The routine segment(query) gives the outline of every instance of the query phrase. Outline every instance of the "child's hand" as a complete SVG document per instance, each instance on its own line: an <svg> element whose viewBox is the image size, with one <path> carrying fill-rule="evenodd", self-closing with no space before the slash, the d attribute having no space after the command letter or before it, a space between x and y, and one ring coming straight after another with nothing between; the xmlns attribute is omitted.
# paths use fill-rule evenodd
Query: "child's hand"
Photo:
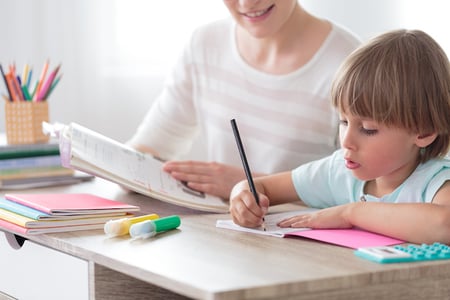
<svg viewBox="0 0 450 300"><path fill-rule="evenodd" d="M347 214L350 204L345 204L320 210L316 212L295 216L281 221L276 225L282 227L293 227L297 228L301 227L316 228L351 228L352 224L347 220Z"/></svg>
<svg viewBox="0 0 450 300"><path fill-rule="evenodd" d="M257 204L253 195L248 189L242 189L238 191L237 192L235 187L230 198L230 212L235 223L241 226L248 227L258 227L262 225L264 220L263 219L268 210L269 204L269 199L263 194L259 194L259 205Z"/></svg>

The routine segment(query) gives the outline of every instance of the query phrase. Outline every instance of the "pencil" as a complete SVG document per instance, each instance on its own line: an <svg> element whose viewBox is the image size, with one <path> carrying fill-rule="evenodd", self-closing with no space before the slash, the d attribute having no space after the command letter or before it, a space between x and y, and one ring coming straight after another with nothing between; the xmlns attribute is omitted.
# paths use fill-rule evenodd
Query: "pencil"
<svg viewBox="0 0 450 300"><path fill-rule="evenodd" d="M6 87L8 92L9 97L9 101L12 101L13 100L10 88L8 84L6 76L3 69L2 65L0 63L0 70L1 76L2 76Z"/></svg>
<svg viewBox="0 0 450 300"><path fill-rule="evenodd" d="M43 67L38 83L35 94L34 95L34 99L32 100L38 101L37 97L38 97L39 94L43 85L44 85L44 81L46 76L49 65L49 60L46 60Z"/></svg>
<svg viewBox="0 0 450 300"><path fill-rule="evenodd" d="M238 128L235 119L230 120L236 142L239 152L245 173L246 175L250 190L252 193L254 197L257 204L259 205L259 197L255 187L253 179L249 165L247 159L242 142L240 136ZM265 225L263 223L263 230L266 231Z"/></svg>
<svg viewBox="0 0 450 300"><path fill-rule="evenodd" d="M45 84L42 85L40 90L38 90L38 94L36 99L37 101L46 100L45 97L49 91L54 80L60 68L60 65L59 65L53 70L55 71L51 72L45 83Z"/></svg>
<svg viewBox="0 0 450 300"><path fill-rule="evenodd" d="M23 79L22 85L25 85L26 84L28 80L29 70L29 65L27 64L24 65L24 70L22 75L22 79Z"/></svg>

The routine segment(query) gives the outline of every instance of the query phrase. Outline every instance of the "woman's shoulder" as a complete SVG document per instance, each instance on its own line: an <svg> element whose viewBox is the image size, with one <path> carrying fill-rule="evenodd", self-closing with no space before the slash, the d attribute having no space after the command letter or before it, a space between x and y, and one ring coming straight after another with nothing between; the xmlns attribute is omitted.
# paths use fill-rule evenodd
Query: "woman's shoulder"
<svg viewBox="0 0 450 300"><path fill-rule="evenodd" d="M340 45L341 47L345 47L350 49L354 49L359 46L362 42L362 40L353 32L349 29L340 24L333 22L330 21L332 28L330 35L330 42L334 45L332 46Z"/></svg>
<svg viewBox="0 0 450 300"><path fill-rule="evenodd" d="M352 52L361 44L361 40L352 32L344 27L336 23L329 21L332 27L330 32L320 48L312 61L317 64L315 70L333 70L333 75L335 71L345 58ZM317 65L321 66L321 68L317 69Z"/></svg>
<svg viewBox="0 0 450 300"><path fill-rule="evenodd" d="M217 20L200 26L195 29L192 35L192 41L199 43L204 43L218 42L223 41L225 36L229 36L233 29L235 25L233 18L229 17L223 19Z"/></svg>

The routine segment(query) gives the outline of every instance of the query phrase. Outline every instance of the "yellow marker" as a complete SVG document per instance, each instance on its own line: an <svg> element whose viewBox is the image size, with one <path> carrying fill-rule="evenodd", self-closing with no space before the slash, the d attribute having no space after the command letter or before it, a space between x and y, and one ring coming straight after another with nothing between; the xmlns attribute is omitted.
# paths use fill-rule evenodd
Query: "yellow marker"
<svg viewBox="0 0 450 300"><path fill-rule="evenodd" d="M158 219L160 217L156 214L148 214L150 215L145 215L136 217L128 218L124 218L116 220L111 220L105 223L104 228L104 232L108 235L112 237L115 236L119 236L129 234L129 229L132 224L138 223L143 221L152 220Z"/></svg>

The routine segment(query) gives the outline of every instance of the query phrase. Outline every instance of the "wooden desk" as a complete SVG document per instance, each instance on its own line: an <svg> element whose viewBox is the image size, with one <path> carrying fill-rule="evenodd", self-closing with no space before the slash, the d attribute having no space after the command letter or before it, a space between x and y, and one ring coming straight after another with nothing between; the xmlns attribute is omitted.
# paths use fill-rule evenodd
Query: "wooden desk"
<svg viewBox="0 0 450 300"><path fill-rule="evenodd" d="M450 261L443 261L386 265L369 262L354 256L351 249L326 244L304 239L266 237L216 228L215 223L217 219L229 218L228 215L208 214L174 206L136 194L128 194L112 183L97 179L93 182L63 187L29 191L46 193L53 192L88 192L141 206L142 213L157 213L164 216L178 213L182 219L181 228L146 240L133 240L128 237L109 238L100 230L31 236L27 238L37 243L77 257L89 262L90 299L129 299L148 298L181 299L185 297L203 299L403 299L450 299ZM279 211L294 207L286 206L275 209Z"/></svg>

